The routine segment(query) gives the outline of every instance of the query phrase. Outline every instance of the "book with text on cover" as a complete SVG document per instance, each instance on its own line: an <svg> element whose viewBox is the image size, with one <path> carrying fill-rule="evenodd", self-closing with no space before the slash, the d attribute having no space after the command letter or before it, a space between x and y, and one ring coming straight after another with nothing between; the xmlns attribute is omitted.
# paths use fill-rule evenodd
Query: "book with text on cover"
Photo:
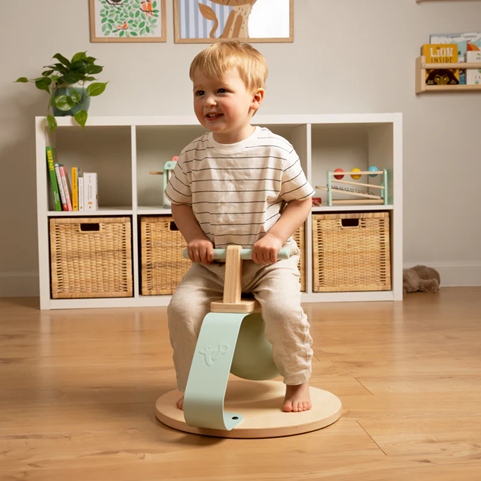
<svg viewBox="0 0 481 481"><path fill-rule="evenodd" d="M425 62L430 64L441 63L454 63L458 62L458 49L456 44L423 44L421 52L425 59ZM455 85L459 84L459 69L445 68L441 67L438 69L426 69L426 85Z"/></svg>
<svg viewBox="0 0 481 481"><path fill-rule="evenodd" d="M79 169L75 166L71 168L71 180L72 200L71 198L72 203L72 207L73 211L77 211L79 210L78 201L78 175Z"/></svg>
<svg viewBox="0 0 481 481"><path fill-rule="evenodd" d="M456 44L458 49L458 61L461 63L465 61L465 56L468 51L476 51L481 49L481 32L467 32L463 33L438 33L430 34L430 38L429 42L435 44ZM459 78L460 84L466 84L466 73L465 69L459 69Z"/></svg>
<svg viewBox="0 0 481 481"><path fill-rule="evenodd" d="M83 201L84 205L84 211L98 211L98 194L97 173L89 172L83 172L84 192L84 197Z"/></svg>

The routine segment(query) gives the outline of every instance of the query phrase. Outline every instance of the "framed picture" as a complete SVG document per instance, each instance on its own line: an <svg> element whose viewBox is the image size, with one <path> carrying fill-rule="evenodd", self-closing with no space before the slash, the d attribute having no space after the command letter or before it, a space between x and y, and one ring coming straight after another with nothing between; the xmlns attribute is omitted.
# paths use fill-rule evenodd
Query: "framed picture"
<svg viewBox="0 0 481 481"><path fill-rule="evenodd" d="M90 32L91 42L166 42L166 11L165 0L89 0L90 14Z"/></svg>
<svg viewBox="0 0 481 481"><path fill-rule="evenodd" d="M294 0L174 0L174 43L212 43L225 40L236 39L251 42L293 42L293 16Z"/></svg>

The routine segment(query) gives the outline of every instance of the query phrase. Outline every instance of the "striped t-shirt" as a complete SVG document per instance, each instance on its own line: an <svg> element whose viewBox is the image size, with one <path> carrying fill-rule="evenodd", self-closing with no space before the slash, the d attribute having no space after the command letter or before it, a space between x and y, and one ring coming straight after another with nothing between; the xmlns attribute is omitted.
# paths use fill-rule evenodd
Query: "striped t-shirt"
<svg viewBox="0 0 481 481"><path fill-rule="evenodd" d="M243 141L233 144L219 144L213 138L212 133L206 133L189 144L181 153L166 190L167 197L175 204L184 204L191 205L195 216L204 233L213 243L216 248L222 248L229 244L236 244L249 248L273 226L279 218L286 203L311 197L315 191L307 181L298 156L292 145L284 138L273 133L267 128L256 127L254 133Z"/></svg>

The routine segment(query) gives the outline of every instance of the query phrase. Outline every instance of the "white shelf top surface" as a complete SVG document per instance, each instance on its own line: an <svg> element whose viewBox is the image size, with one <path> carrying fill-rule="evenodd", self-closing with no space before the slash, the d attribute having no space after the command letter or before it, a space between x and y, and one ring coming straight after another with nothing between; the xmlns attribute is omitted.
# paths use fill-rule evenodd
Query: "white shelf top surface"
<svg viewBox="0 0 481 481"><path fill-rule="evenodd" d="M373 123L392 123L401 119L402 113L371 113L361 114L357 113L355 114L308 114L304 115L300 114L286 115L258 115L253 120L253 124L259 125L268 124L284 125L295 124L337 124L364 123L368 124ZM86 127L91 126L172 126L184 125L189 126L199 126L197 119L193 116L89 116ZM78 126L73 117L66 116L56 118L59 127ZM43 121L45 117L40 116L36 117L37 121Z"/></svg>

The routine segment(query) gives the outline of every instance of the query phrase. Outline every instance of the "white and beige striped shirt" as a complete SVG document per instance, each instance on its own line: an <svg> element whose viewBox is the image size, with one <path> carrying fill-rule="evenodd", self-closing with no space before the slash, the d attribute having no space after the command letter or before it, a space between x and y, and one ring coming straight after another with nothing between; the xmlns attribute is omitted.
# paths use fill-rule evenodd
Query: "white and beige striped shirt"
<svg viewBox="0 0 481 481"><path fill-rule="evenodd" d="M271 228L279 218L285 203L310 197L315 193L307 181L298 156L292 145L284 138L273 133L268 128L256 127L254 133L244 141L234 144L218 144L211 133L206 133L189 144L181 153L166 190L166 194L172 203L191 205L195 216L206 236L213 242L215 247L222 248L229 244L237 244L249 248Z"/></svg>

